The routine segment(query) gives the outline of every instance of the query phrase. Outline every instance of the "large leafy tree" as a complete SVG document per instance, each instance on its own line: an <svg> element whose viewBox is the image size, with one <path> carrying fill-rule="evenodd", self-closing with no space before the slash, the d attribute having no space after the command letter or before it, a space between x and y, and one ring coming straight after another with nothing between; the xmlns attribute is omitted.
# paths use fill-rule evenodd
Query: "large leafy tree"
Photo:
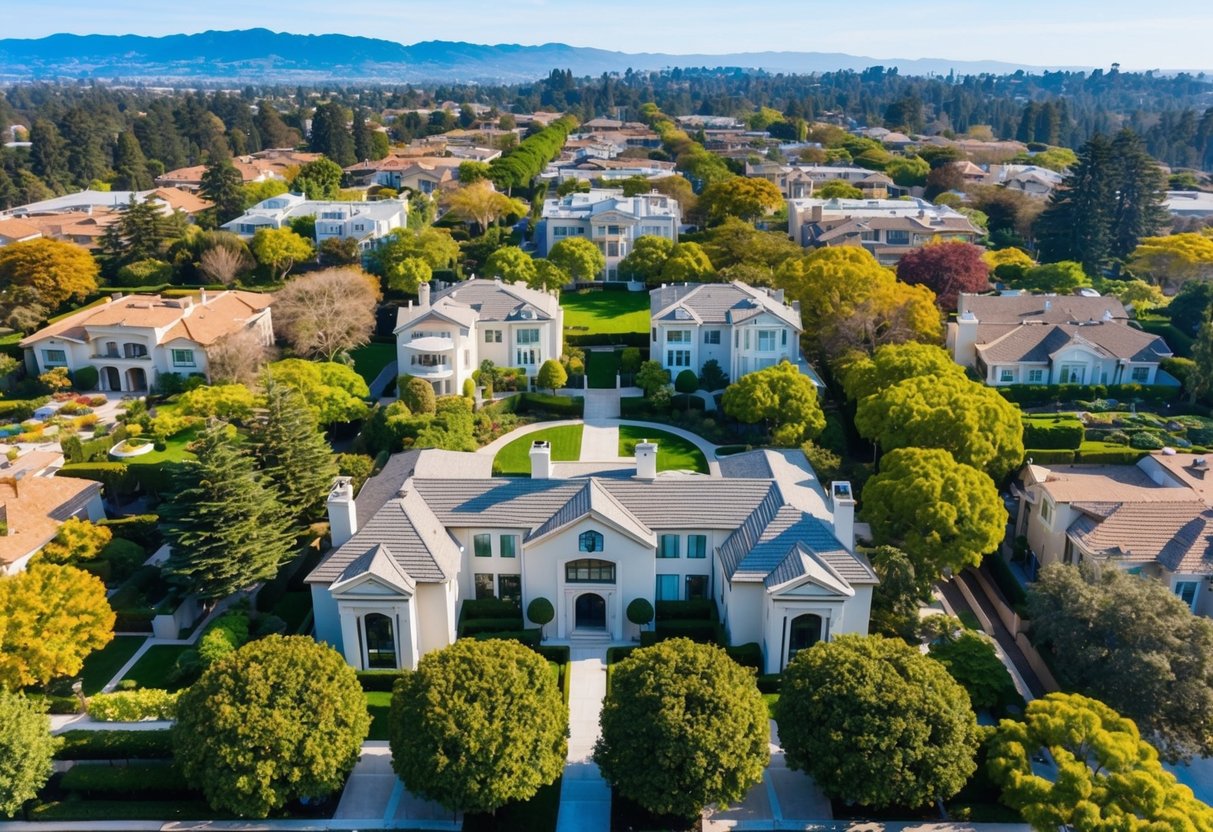
<svg viewBox="0 0 1213 832"><path fill-rule="evenodd" d="M671 283L696 282L709 278L715 271L713 264L699 244L687 241L675 245L661 269L661 280Z"/></svg>
<svg viewBox="0 0 1213 832"><path fill-rule="evenodd" d="M415 672L406 674L396 685L390 710L390 739L393 768L410 790L454 810L491 812L512 801L526 800L561 775L567 752L568 711L542 657L529 648L515 641L462 639L441 650L424 654Z"/></svg>
<svg viewBox="0 0 1213 832"><path fill-rule="evenodd" d="M799 446L804 440L815 438L825 428L825 418L819 403L816 388L812 381L790 362L784 361L779 364L749 373L725 389L722 401L723 410L728 415L746 423L764 423L768 428L776 444L789 447Z"/></svg>
<svg viewBox="0 0 1213 832"><path fill-rule="evenodd" d="M870 351L883 344L913 341L936 343L941 339L942 322L931 291L926 286L910 286L897 280L892 271L880 265L870 253L857 246L839 246L818 249L802 257L785 261L775 272L775 285L785 290L789 297L801 303L802 322L816 352L832 361L852 351Z"/></svg>
<svg viewBox="0 0 1213 832"><path fill-rule="evenodd" d="M252 428L253 450L261 468L278 490L281 502L299 520L305 522L316 520L322 516L326 492L337 473L337 467L331 449L320 430L315 415L299 391L275 380L267 373L264 397L264 406Z"/></svg>
<svg viewBox="0 0 1213 832"><path fill-rule="evenodd" d="M1090 285L1091 279L1083 269L1082 264L1072 261L1059 261L1028 268L1016 279L1010 282L1013 288L1031 292L1058 294L1071 294L1075 289Z"/></svg>
<svg viewBox="0 0 1213 832"><path fill-rule="evenodd" d="M269 371L275 380L291 386L300 392L322 426L362 419L367 415L368 407L365 400L369 395L367 384L352 367L332 362L315 362L298 359L286 359L269 365Z"/></svg>
<svg viewBox="0 0 1213 832"><path fill-rule="evenodd" d="M1001 800L1021 813L1035 831L1044 832L1067 828L1105 832L1128 829L1213 830L1213 810L1161 766L1156 750L1141 738L1135 723L1104 703L1076 694L1052 693L1027 705L1023 721L1002 720L990 744L987 765L991 778L1002 788ZM1057 767L1053 778L1039 774L1033 760L1042 749L1047 750Z"/></svg>
<svg viewBox="0 0 1213 832"><path fill-rule="evenodd" d="M842 635L798 653L785 671L775 715L789 766L808 772L829 796L875 808L894 805L917 807L956 795L976 769L975 758L981 735L966 692L942 666L903 641L876 636Z"/></svg>
<svg viewBox="0 0 1213 832"><path fill-rule="evenodd" d="M449 209L455 216L475 225L480 233L484 233L495 221L508 216L522 216L526 214L526 206L520 201L497 191L488 179L480 179L451 193L447 200Z"/></svg>
<svg viewBox="0 0 1213 832"><path fill-rule="evenodd" d="M271 485L255 469L255 462L235 436L233 428L221 422L214 422L205 429L195 446L196 460L182 463L173 474L173 493L161 508L161 525L172 551L164 568L170 579L206 599L220 599L274 576L278 568L294 554L290 517Z"/></svg>
<svg viewBox="0 0 1213 832"><path fill-rule="evenodd" d="M1036 640L1052 649L1059 683L1067 689L1097 698L1137 722L1168 760L1182 759L1194 755L1208 755L1213 749L1213 621L1193 614L1164 584L1107 567L1097 573L1057 564L1046 567L1028 593L1028 607Z"/></svg>
<svg viewBox="0 0 1213 832"><path fill-rule="evenodd" d="M1150 280L1164 289L1173 291L1191 280L1207 280L1213 277L1213 237L1205 233L1182 233L1167 236L1142 238L1131 254L1127 266L1133 274Z"/></svg>
<svg viewBox="0 0 1213 832"><path fill-rule="evenodd" d="M925 285L935 294L937 305L947 313L957 308L959 293L979 293L989 289L989 268L982 255L983 249L970 243L954 241L947 241L927 245L909 252L902 257L897 266L897 278L910 285Z"/></svg>
<svg viewBox="0 0 1213 832"><path fill-rule="evenodd" d="M0 817L15 815L25 802L33 799L52 774L56 742L50 732L50 722L41 708L23 696L0 688Z"/></svg>
<svg viewBox="0 0 1213 832"><path fill-rule="evenodd" d="M534 258L517 246L506 246L495 251L487 259L484 270L487 276L498 277L508 282L522 282L530 286L535 280L537 275Z"/></svg>
<svg viewBox="0 0 1213 832"><path fill-rule="evenodd" d="M433 271L453 268L460 256L460 247L446 230L426 227L420 229L402 228L393 230L371 254L371 271L389 280L389 285L395 285L392 281L397 278L401 265L410 258L419 258L425 260Z"/></svg>
<svg viewBox="0 0 1213 832"><path fill-rule="evenodd" d="M331 361L338 355L369 342L375 326L375 311L381 296L378 280L355 267L329 269L300 276L291 281L276 294L273 311L275 326L297 354Z"/></svg>
<svg viewBox="0 0 1213 832"><path fill-rule="evenodd" d="M861 399L856 410L855 425L861 435L878 442L884 452L907 447L934 447L949 451L956 460L983 470L997 481L1018 467L1024 460L1023 429L1020 411L994 389L955 374L910 378Z"/></svg>
<svg viewBox="0 0 1213 832"><path fill-rule="evenodd" d="M804 250L785 235L759 230L745 221L731 217L704 233L701 244L710 261L717 269L722 270L744 265L766 274L763 282L769 282L774 270L786 260L802 257Z"/></svg>
<svg viewBox="0 0 1213 832"><path fill-rule="evenodd" d="M261 228L255 232L250 248L258 263L267 268L270 272L272 279L284 279L296 262L312 257L314 248L311 241L301 236L289 228Z"/></svg>
<svg viewBox="0 0 1213 832"><path fill-rule="evenodd" d="M699 200L698 209L709 223L715 224L732 217L751 222L782 207L785 201L778 187L767 179L735 176L709 185L703 191Z"/></svg>
<svg viewBox="0 0 1213 832"><path fill-rule="evenodd" d="M97 263L87 249L73 243L43 237L0 247L0 307L8 317L19 311L34 325L67 300L81 301L97 289L99 269Z"/></svg>
<svg viewBox="0 0 1213 832"><path fill-rule="evenodd" d="M0 686L15 690L34 684L45 684L57 677L72 676L79 672L86 656L112 641L115 616L107 601L105 587L98 578L80 569L35 561L24 571L8 577L0 577Z"/></svg>
<svg viewBox="0 0 1213 832"><path fill-rule="evenodd" d="M947 351L935 345L915 342L888 344L877 348L871 356L859 355L842 369L842 382L847 398L857 402L868 396L880 393L897 384L908 379L932 377L966 377L964 368L956 363Z"/></svg>
<svg viewBox="0 0 1213 832"><path fill-rule="evenodd" d="M291 184L293 191L304 193L309 200L335 200L339 195L343 173L341 166L327 158L320 158L304 164Z"/></svg>
<svg viewBox="0 0 1213 832"><path fill-rule="evenodd" d="M631 250L619 264L619 273L621 278L643 282L652 286L659 283L662 269L673 251L675 246L674 242L668 238L652 235L644 235L636 239Z"/></svg>
<svg viewBox="0 0 1213 832"><path fill-rule="evenodd" d="M294 799L323 797L340 788L356 762L370 725L363 692L354 672L338 652L307 637L273 636L251 642L210 666L179 700L177 721L173 729L174 756L189 784L201 789L213 808L260 819Z"/></svg>
<svg viewBox="0 0 1213 832"><path fill-rule="evenodd" d="M988 710L1015 704L1019 698L1015 685L1006 667L998 656L993 641L983 633L965 629L954 636L949 635L934 642L930 645L929 656L944 665L952 677L965 688L969 695L973 708L977 710Z"/></svg>
<svg viewBox="0 0 1213 832"><path fill-rule="evenodd" d="M653 812L688 817L698 816L705 806L739 802L750 788L759 782L769 758L769 724L767 711L751 671L735 663L720 647L695 643L687 639L673 639L639 650L613 669L611 685L601 712L601 734L593 757L618 792Z"/></svg>
<svg viewBox="0 0 1213 832"><path fill-rule="evenodd" d="M549 260L537 258L534 262L535 276L528 282L531 288L543 291L556 292L569 283L570 279L568 274L556 264Z"/></svg>
<svg viewBox="0 0 1213 832"><path fill-rule="evenodd" d="M868 481L862 492L864 518L869 522L878 543L896 545L912 560L919 586L930 586L945 568L958 570L970 565L977 566L985 554L994 550L1003 536L1007 514L994 483L986 473L957 461L946 450L910 447L891 451L882 457L879 473Z"/></svg>
<svg viewBox="0 0 1213 832"><path fill-rule="evenodd" d="M571 237L556 243L548 253L548 259L570 277L573 281L584 282L595 280L606 267L606 258L594 243L582 237Z"/></svg>

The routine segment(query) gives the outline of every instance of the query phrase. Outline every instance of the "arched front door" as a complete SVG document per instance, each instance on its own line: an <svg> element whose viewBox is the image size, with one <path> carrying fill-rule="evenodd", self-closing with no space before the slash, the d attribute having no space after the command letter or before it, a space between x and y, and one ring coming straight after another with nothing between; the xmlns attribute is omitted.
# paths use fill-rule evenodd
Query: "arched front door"
<svg viewBox="0 0 1213 832"><path fill-rule="evenodd" d="M603 597L595 593L583 593L576 598L575 605L575 629L598 630L604 630L606 626L606 604Z"/></svg>
<svg viewBox="0 0 1213 832"><path fill-rule="evenodd" d="M372 613L365 616L364 624L367 658L368 669L396 669L398 665L393 623L387 615Z"/></svg>
<svg viewBox="0 0 1213 832"><path fill-rule="evenodd" d="M118 392L122 390L121 379L121 375L118 369L112 366L102 368L101 377L101 386L102 390L114 392Z"/></svg>
<svg viewBox="0 0 1213 832"><path fill-rule="evenodd" d="M823 627L821 617L814 614L805 614L797 617L791 622L788 643L789 647L787 660L790 663L799 651L806 649L821 640Z"/></svg>
<svg viewBox="0 0 1213 832"><path fill-rule="evenodd" d="M141 368L132 368L127 371L128 390L133 391L141 391L147 389L147 379L145 371Z"/></svg>

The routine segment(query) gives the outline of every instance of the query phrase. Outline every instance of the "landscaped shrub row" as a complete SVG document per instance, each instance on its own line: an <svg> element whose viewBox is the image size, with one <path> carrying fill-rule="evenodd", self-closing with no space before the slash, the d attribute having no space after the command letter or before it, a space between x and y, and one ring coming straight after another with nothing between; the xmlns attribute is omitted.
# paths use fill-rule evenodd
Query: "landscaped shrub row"
<svg viewBox="0 0 1213 832"><path fill-rule="evenodd" d="M175 718L178 694L156 689L138 689L136 690L97 694L90 698L88 705L88 713L95 720L103 722L138 722L146 720L170 720Z"/></svg>
<svg viewBox="0 0 1213 832"><path fill-rule="evenodd" d="M1053 449L1027 449L1024 457L1039 465L1080 463L1089 464L1133 464L1146 455L1147 451L1131 449L1093 448L1076 452L1071 450Z"/></svg>
<svg viewBox="0 0 1213 832"><path fill-rule="evenodd" d="M80 713L80 700L73 696L69 696L46 694L35 692L25 693L28 699L39 702L45 706L47 713L55 715L67 715Z"/></svg>
<svg viewBox="0 0 1213 832"><path fill-rule="evenodd" d="M555 418L580 418L584 412L584 399L580 397L556 396L539 393L524 392L495 403L489 407L499 412Z"/></svg>
<svg viewBox="0 0 1213 832"><path fill-rule="evenodd" d="M1181 387L1175 386L1125 384L1121 385L1010 385L995 387L1010 402L1026 405L1108 398L1124 401L1136 399L1153 402L1173 401L1180 395Z"/></svg>
<svg viewBox="0 0 1213 832"><path fill-rule="evenodd" d="M718 616L715 602L708 599L700 599L696 600L676 601L657 601L655 605L656 621L677 619L682 620L703 620L712 621L717 620Z"/></svg>
<svg viewBox="0 0 1213 832"><path fill-rule="evenodd" d="M463 620L460 625L460 635L465 636L472 636L484 633L507 631L521 631L523 628L521 615L509 617Z"/></svg>
<svg viewBox="0 0 1213 832"><path fill-rule="evenodd" d="M400 671L358 671L356 675L362 688L366 692L392 692L395 683L401 676Z"/></svg>
<svg viewBox="0 0 1213 832"><path fill-rule="evenodd" d="M167 759L172 757L171 730L132 731L124 730L70 730L61 735L62 744L55 754L55 759L63 760Z"/></svg>
<svg viewBox="0 0 1213 832"><path fill-rule="evenodd" d="M593 346L621 346L645 349L650 347L649 333L579 333L566 331L565 336L566 343L572 346L586 347Z"/></svg>
<svg viewBox="0 0 1213 832"><path fill-rule="evenodd" d="M460 617L462 621L481 619L517 618L521 623L522 613L519 607L515 603L494 598L486 598L488 599L466 600L461 604Z"/></svg>
<svg viewBox="0 0 1213 832"><path fill-rule="evenodd" d="M168 799L176 797L187 799L197 796L174 765L159 763L143 763L124 766L85 765L75 765L64 774L59 784L60 788L82 798L100 798L149 796L155 799Z"/></svg>
<svg viewBox="0 0 1213 832"><path fill-rule="evenodd" d="M1058 464L1069 464L1074 462L1076 454L1075 450L1039 448L1030 448L1025 450L1025 459L1039 465Z"/></svg>
<svg viewBox="0 0 1213 832"><path fill-rule="evenodd" d="M532 628L523 630L494 632L479 632L469 637L479 640L486 640L497 639L518 641L533 648L539 647L541 643L541 628Z"/></svg>
<svg viewBox="0 0 1213 832"><path fill-rule="evenodd" d="M1075 416L1059 416L1046 420L1035 417L1024 418L1024 445L1036 449L1064 449L1077 450L1081 445L1085 436L1083 425Z"/></svg>
<svg viewBox="0 0 1213 832"><path fill-rule="evenodd" d="M758 643L752 642L740 645L725 647L727 654L739 664L745 667L750 667L760 672L763 668L764 659L761 647Z"/></svg>
<svg viewBox="0 0 1213 832"><path fill-rule="evenodd" d="M104 437L87 440L81 440L77 435L69 435L61 438L60 445L65 457L66 462L75 464L107 461L109 448L114 444L114 439L110 437Z"/></svg>
<svg viewBox="0 0 1213 832"><path fill-rule="evenodd" d="M24 400L14 400L0 401L0 422L21 422L31 418L35 410L50 401L50 397L41 397L36 399Z"/></svg>
<svg viewBox="0 0 1213 832"><path fill-rule="evenodd" d="M159 516L155 514L143 514L111 519L102 519L96 524L109 528L114 537L132 541L151 553L163 543L163 536L159 528Z"/></svg>
<svg viewBox="0 0 1213 832"><path fill-rule="evenodd" d="M700 643L708 643L719 644L723 643L723 633L719 622L715 621L699 619L668 619L657 621L655 632L642 632L641 639L643 644L646 636L656 637L651 639L651 643L670 638L684 637Z"/></svg>

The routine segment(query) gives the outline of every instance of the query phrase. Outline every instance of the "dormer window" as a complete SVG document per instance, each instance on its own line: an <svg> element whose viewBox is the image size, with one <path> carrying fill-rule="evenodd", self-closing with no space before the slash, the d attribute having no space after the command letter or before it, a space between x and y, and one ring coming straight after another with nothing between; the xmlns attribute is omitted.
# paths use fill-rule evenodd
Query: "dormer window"
<svg viewBox="0 0 1213 832"><path fill-rule="evenodd" d="M584 552L602 552L604 540L602 534L596 531L590 531L582 532L579 537L579 551Z"/></svg>

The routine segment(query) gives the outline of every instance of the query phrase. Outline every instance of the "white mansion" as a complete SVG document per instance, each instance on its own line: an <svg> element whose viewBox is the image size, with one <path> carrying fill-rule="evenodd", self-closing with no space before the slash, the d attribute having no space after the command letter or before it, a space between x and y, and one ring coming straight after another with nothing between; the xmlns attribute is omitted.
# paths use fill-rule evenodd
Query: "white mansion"
<svg viewBox="0 0 1213 832"><path fill-rule="evenodd" d="M731 644L759 643L767 672L779 672L797 651L840 633L866 633L875 574L862 554L854 551L854 504L849 483L831 483L829 496L799 451L757 450L722 460L720 477L656 472L656 444L638 443L635 469L556 480L546 442L532 445L532 478L491 477L491 456L434 450L399 453L354 496L348 478L338 478L328 500L333 548L307 579L313 596L317 638L337 648L355 668L414 668L420 656L454 641L463 600L492 597L516 602L523 611L536 598L548 599L557 613L546 634L560 641L625 642L639 635L624 613L630 601L712 599Z"/></svg>
<svg viewBox="0 0 1213 832"><path fill-rule="evenodd" d="M419 304L399 308L396 327L398 372L430 381L437 395L460 394L464 383L485 359L498 366L523 368L531 379L546 360L561 357L564 314L556 296L518 284L474 278L443 289L432 295L428 283L419 287Z"/></svg>
<svg viewBox="0 0 1213 832"><path fill-rule="evenodd" d="M594 243L606 258L606 266L600 277L608 282L618 280L618 264L630 252L635 240L642 236L658 236L677 242L682 220L681 210L677 200L656 192L626 198L620 189L593 189L584 193L573 193L563 197L545 200L541 221L535 235L538 245L538 256L546 257L553 246L569 237L582 237Z"/></svg>
<svg viewBox="0 0 1213 832"><path fill-rule="evenodd" d="M395 229L406 225L408 206L406 199L390 199L371 202L309 200L301 194L288 193L269 198L251 207L243 214L223 224L220 228L250 239L260 228L275 229L287 227L292 220L308 216L315 218L315 243L319 244L328 239L355 239L363 251L371 248Z"/></svg>

